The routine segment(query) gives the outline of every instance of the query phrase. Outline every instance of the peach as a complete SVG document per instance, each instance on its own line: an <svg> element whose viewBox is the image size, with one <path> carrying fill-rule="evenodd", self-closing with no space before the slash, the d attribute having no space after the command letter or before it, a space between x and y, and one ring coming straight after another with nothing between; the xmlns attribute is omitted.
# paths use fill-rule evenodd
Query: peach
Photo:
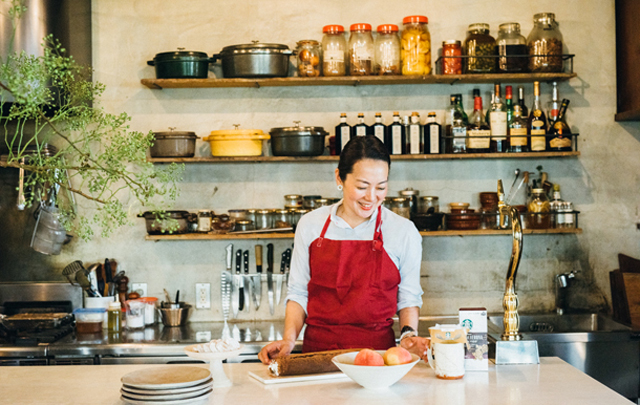
<svg viewBox="0 0 640 405"><path fill-rule="evenodd" d="M362 349L356 356L354 360L354 365L367 366L384 366L385 364L382 356L378 353L372 350L368 349Z"/></svg>
<svg viewBox="0 0 640 405"><path fill-rule="evenodd" d="M397 365L409 363L412 361L412 357L409 351L403 348L398 346L399 347L394 347L390 348L384 353L383 358L385 365L389 366L393 365Z"/></svg>

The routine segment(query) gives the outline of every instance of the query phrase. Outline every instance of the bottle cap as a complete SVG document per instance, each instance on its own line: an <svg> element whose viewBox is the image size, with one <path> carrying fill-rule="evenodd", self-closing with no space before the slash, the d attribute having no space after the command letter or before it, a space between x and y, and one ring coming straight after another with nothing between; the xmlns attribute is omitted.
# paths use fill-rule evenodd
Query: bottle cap
<svg viewBox="0 0 640 405"><path fill-rule="evenodd" d="M352 24L350 27L350 31L371 31L372 28L370 24L364 23L359 23L355 24Z"/></svg>
<svg viewBox="0 0 640 405"><path fill-rule="evenodd" d="M419 15L416 15L412 16L408 16L404 18L403 19L403 24L414 23L428 23L428 18L425 16Z"/></svg>
<svg viewBox="0 0 640 405"><path fill-rule="evenodd" d="M323 27L323 33L335 34L339 34L344 33L344 27L341 25L327 25Z"/></svg>
<svg viewBox="0 0 640 405"><path fill-rule="evenodd" d="M380 33L385 33L385 34L398 32L398 26L394 24L382 24L384 25L379 25L377 28L377 32Z"/></svg>
<svg viewBox="0 0 640 405"><path fill-rule="evenodd" d="M112 301L114 302L110 302L108 308L110 310L120 310L121 308L121 304L117 301Z"/></svg>

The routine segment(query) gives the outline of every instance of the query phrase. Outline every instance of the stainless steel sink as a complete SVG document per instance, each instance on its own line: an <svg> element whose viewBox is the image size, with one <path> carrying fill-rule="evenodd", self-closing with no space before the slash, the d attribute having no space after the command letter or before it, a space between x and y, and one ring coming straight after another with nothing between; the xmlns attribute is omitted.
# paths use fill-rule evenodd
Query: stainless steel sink
<svg viewBox="0 0 640 405"><path fill-rule="evenodd" d="M550 314L520 315L520 333L526 334L572 333L610 332L623 331L630 332L630 328L614 321L610 318L601 314L593 313L587 313L583 314L566 314L562 315ZM503 326L503 321L502 314L498 315L490 315L488 319L495 326L501 330Z"/></svg>

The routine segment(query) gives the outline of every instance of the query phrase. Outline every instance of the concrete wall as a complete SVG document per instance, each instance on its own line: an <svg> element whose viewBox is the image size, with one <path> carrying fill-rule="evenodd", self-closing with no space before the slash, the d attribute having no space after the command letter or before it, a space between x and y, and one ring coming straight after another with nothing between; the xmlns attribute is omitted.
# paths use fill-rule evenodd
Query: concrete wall
<svg viewBox="0 0 640 405"><path fill-rule="evenodd" d="M568 52L576 54L574 66L579 77L560 85L560 96L572 99L567 119L574 130L580 132L580 159L394 162L391 171L390 193L411 186L425 195L439 195L442 207L452 201L467 201L478 207L478 192L494 190L499 177L510 185L515 169L534 171L539 164L562 189L563 198L574 202L581 215L582 235L527 236L517 284L522 312L553 309L553 275L561 271L580 270L571 301L575 308L605 309L610 301L608 271L617 268L617 252L639 257L638 208L640 134L637 124L615 124L615 26L613 1L528 1L524 0L372 1L209 1L169 2L157 0L93 1L93 35L95 79L108 86L101 103L110 112L127 111L133 118L132 129L161 131L171 126L205 135L212 130L232 128L232 124L266 130L300 120L303 124L334 128L341 112L347 112L352 124L358 112L365 112L368 122L378 110L389 123L393 110L406 114L417 110L423 117L433 109L441 119L451 93L463 93L467 110L471 109L471 88L480 87L485 98L492 85L420 85L390 86L148 90L139 79L154 77L153 69L145 64L157 53L180 47L214 53L229 45L257 40L294 46L298 39L321 39L321 26L335 22L345 26L357 22L400 24L404 15L427 14L435 51L446 38L464 39L468 23L489 22L494 37L501 22L520 21L525 37L531 31L534 12L555 11ZM193 320L220 320L218 287L226 242L201 241L183 242L146 242L143 221L132 217L135 226L123 229L111 239L72 243L60 256L43 260L42 268L25 272L20 259L2 269L1 279L60 279L60 270L74 258L90 262L116 257L133 282L148 282L149 294L160 297L163 289L180 289L185 300L193 302L196 282L212 282L214 308L195 312ZM491 311L499 311L512 241L507 236L425 238L423 244L422 285L425 292L422 314L454 314L460 306L485 306ZM338 197L332 177L335 163L281 164L228 164L187 166L177 208L192 210L282 206L283 194L296 193ZM271 319L265 300L259 312L242 315L246 319ZM256 241L233 241L236 248L252 249ZM273 240L278 255L291 241ZM208 145L198 142L198 154L208 155ZM549 99L550 86L542 85L544 103ZM526 84L527 104L531 104L532 84ZM282 318L284 311L280 307L273 317Z"/></svg>

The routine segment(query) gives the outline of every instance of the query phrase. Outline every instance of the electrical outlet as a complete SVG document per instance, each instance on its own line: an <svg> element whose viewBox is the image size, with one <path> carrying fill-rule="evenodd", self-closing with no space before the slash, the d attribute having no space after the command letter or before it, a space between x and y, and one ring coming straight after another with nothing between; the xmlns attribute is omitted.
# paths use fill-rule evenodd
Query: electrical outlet
<svg viewBox="0 0 640 405"><path fill-rule="evenodd" d="M196 309L207 309L211 308L211 283L196 283Z"/></svg>
<svg viewBox="0 0 640 405"><path fill-rule="evenodd" d="M147 295L147 283L132 283L131 286L131 291L133 292L137 292L142 297L146 297Z"/></svg>

